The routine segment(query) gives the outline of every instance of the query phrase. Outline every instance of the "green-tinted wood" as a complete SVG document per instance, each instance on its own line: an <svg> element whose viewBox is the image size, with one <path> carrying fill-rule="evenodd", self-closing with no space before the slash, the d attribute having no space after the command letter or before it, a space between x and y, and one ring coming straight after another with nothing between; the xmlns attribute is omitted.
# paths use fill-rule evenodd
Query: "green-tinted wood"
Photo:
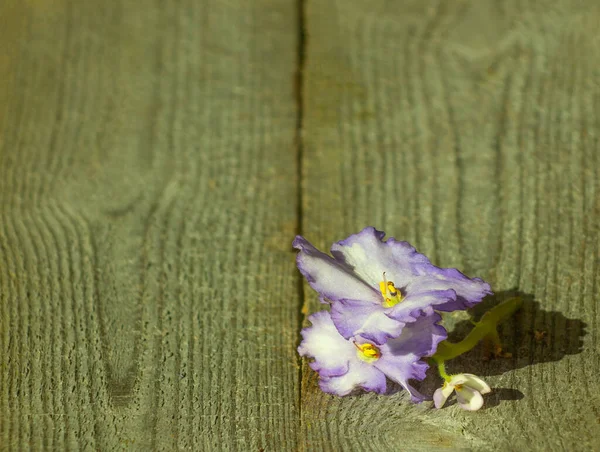
<svg viewBox="0 0 600 452"><path fill-rule="evenodd" d="M293 1L78 1L14 0L0 4L0 321L0 450L69 450L294 450L297 442L299 381L296 355L299 296L290 243L297 225L296 134L297 109L293 84L297 43L297 7Z"/></svg>
<svg viewBox="0 0 600 452"><path fill-rule="evenodd" d="M486 408L478 413L463 412L455 405L436 412L425 406L411 406L404 395L337 398L320 393L315 374L304 365L302 388L302 428L305 450L425 450L473 448L495 450L592 450L600 445L600 373L598 288L600 284L598 244L600 237L600 40L596 37L600 14L596 2L407 1L307 1L306 16L308 41L304 81L303 234L321 248L370 224L412 243L439 265L456 267L490 281L502 300L513 288L526 295L526 307L503 328L503 337L514 359L483 363L481 349L447 366L450 372L470 371L484 376L495 389L486 399ZM307 311L320 309L315 295L305 286Z"/></svg>

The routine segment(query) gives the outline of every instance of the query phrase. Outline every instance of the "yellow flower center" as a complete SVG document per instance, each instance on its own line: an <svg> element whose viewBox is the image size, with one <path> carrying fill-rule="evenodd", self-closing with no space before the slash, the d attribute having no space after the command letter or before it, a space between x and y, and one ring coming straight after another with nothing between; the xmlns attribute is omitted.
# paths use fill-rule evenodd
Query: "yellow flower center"
<svg viewBox="0 0 600 452"><path fill-rule="evenodd" d="M392 307L401 302L403 297L401 291L397 289L392 281L387 281L384 271L383 276L384 280L379 283L381 293L384 300L383 305L386 307Z"/></svg>
<svg viewBox="0 0 600 452"><path fill-rule="evenodd" d="M368 343L363 344L359 344L353 343L357 349L357 356L362 360L368 363L374 362L380 358L381 354L379 349L375 345Z"/></svg>

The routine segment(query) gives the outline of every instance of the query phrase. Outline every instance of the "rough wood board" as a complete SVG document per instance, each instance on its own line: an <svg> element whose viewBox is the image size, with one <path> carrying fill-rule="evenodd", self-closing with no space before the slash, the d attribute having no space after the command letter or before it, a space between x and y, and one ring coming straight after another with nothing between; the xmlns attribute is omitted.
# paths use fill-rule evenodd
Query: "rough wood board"
<svg viewBox="0 0 600 452"><path fill-rule="evenodd" d="M0 450L294 450L297 445L299 378L295 349L298 339L298 281L290 245L297 226L296 107L295 89L297 5L292 1L68 1L5 1L0 6L0 238Z"/></svg>
<svg viewBox="0 0 600 452"><path fill-rule="evenodd" d="M482 412L471 415L451 407L438 412L408 404L402 394L386 398L369 395L338 399L318 393L313 372L303 368L301 423L296 355L299 295L290 244L298 220L295 139L297 114L293 90L298 22L296 1L94 2L15 0L0 5L0 355L0 449L7 450L259 450L392 450L487 449L591 450L600 440L597 283L600 222L599 141L598 11L593 2L411 2L307 1L304 91L303 233L322 247L370 223L414 243L440 265L455 266L490 280L502 296L514 288L536 299L502 331L515 359L482 365L480 350L451 367L484 374L496 389ZM310 309L316 309L315 297L306 290ZM546 337L535 340L535 331L546 331Z"/></svg>
<svg viewBox="0 0 600 452"><path fill-rule="evenodd" d="M304 366L302 389L302 430L305 450L597 450L600 445L600 373L598 288L600 281L599 243L600 235L600 45L597 32L600 15L596 2L460 1L308 1L306 7L307 38L304 95L303 199L302 234L322 248L370 224L413 243L439 265L457 267L488 280L503 299L513 288L527 295L527 307L502 329L514 359L483 364L480 350L449 366L453 372L469 370L484 376L497 390L486 399L487 408L477 413L464 413L455 405L436 412L425 406L410 406L403 396L382 397L365 395L340 399L318 391L314 373ZM315 296L305 285L308 310L320 309Z"/></svg>

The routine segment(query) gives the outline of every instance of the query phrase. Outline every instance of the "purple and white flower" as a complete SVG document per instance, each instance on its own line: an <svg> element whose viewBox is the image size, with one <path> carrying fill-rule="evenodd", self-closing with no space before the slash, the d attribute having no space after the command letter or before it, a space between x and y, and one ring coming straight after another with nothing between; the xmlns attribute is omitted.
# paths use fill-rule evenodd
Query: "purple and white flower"
<svg viewBox="0 0 600 452"><path fill-rule="evenodd" d="M390 339L383 345L376 344L359 335L349 340L341 336L333 322L329 312L321 311L307 317L313 325L302 330L303 339L298 349L299 354L315 359L308 365L320 375L319 385L324 392L344 396L358 389L362 389L382 394L386 392L388 379L400 385L409 391L414 402L424 401L425 397L412 387L408 380L423 380L429 365L421 359L435 353L439 343L447 337L447 331L436 323L442 318L436 313L425 316L421 316L412 323L406 326L397 338Z"/></svg>
<svg viewBox="0 0 600 452"><path fill-rule="evenodd" d="M300 250L297 256L297 266L309 283L320 295L322 302L331 303L331 317L340 334L347 339L357 335L378 345L384 344L388 339L398 337L405 326L417 321L422 315L432 315L434 310L451 311L472 307L487 295L492 293L489 284L478 278L468 278L456 269L435 267L425 255L419 253L410 244L390 238L384 242L385 233L371 226L333 245L330 256L320 251L300 235L293 242L294 247Z"/></svg>
<svg viewBox="0 0 600 452"><path fill-rule="evenodd" d="M490 392L491 390L487 383L477 376L469 373L453 375L449 381L445 381L442 387L437 389L433 396L435 407L439 409L443 406L450 395L456 390L457 403L465 410L474 411L478 410L482 407L484 402L482 395Z"/></svg>

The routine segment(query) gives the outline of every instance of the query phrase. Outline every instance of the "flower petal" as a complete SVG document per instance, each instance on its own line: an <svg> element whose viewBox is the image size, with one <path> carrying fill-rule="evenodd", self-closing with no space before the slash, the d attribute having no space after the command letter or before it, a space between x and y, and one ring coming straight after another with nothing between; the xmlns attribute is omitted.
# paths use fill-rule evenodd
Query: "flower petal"
<svg viewBox="0 0 600 452"><path fill-rule="evenodd" d="M445 328L438 324L442 317L437 312L433 314L419 317L416 321L405 325L400 336L396 339L390 339L386 344L390 350L394 355L401 355L412 354L420 358L433 355L437 349L438 344L447 338L448 334Z"/></svg>
<svg viewBox="0 0 600 452"><path fill-rule="evenodd" d="M409 393L411 397L411 401L414 403L420 403L426 400L431 400L431 397L422 394L409 383L405 383L401 385L409 392Z"/></svg>
<svg viewBox="0 0 600 452"><path fill-rule="evenodd" d="M433 395L433 399L435 407L438 409L442 408L453 389L452 387L447 386L443 387L437 388ZM444 390L448 388L450 388L450 393L446 394L447 391Z"/></svg>
<svg viewBox="0 0 600 452"><path fill-rule="evenodd" d="M309 364L311 368L319 373L321 389L325 392L341 396L348 394L356 389L362 388L368 391L382 393L386 392L386 379L384 374L372 365L359 359L357 355L357 350L353 343L343 338L336 329L328 311L320 311L308 317L313 325L302 330L303 339L298 349L300 355L314 358L314 361Z"/></svg>
<svg viewBox="0 0 600 452"><path fill-rule="evenodd" d="M297 265L300 271L305 277L313 289L317 291L322 297L330 300L351 299L370 301L377 303L381 301L381 296L379 292L354 274L350 268L317 249L310 242L298 235L293 242L294 247L300 250L297 256Z"/></svg>
<svg viewBox="0 0 600 452"><path fill-rule="evenodd" d="M444 397L448 398L452 393L455 389L455 387L449 384L444 384L441 389L442 389L442 393Z"/></svg>
<svg viewBox="0 0 600 452"><path fill-rule="evenodd" d="M487 383L479 377L473 374L466 373L462 374L465 378L464 382L463 384L472 388L483 394L490 393L491 389Z"/></svg>
<svg viewBox="0 0 600 452"><path fill-rule="evenodd" d="M387 312L388 316L399 321L408 322L413 322L423 315L427 315L432 314L434 309L437 309L439 305L445 304L456 299L456 293L452 290L437 290L433 291L418 293L410 293L399 303L392 308Z"/></svg>
<svg viewBox="0 0 600 452"><path fill-rule="evenodd" d="M457 395L457 401L460 406L464 409L470 411L476 411L480 409L483 405L484 401L482 395L478 391L467 386L462 386L462 388L456 389Z"/></svg>
<svg viewBox="0 0 600 452"><path fill-rule="evenodd" d="M367 283L377 288L385 271L387 280L394 282L396 287L401 288L408 284L416 273L414 269L414 265L431 265L427 257L419 253L408 242L399 242L393 238L383 241L385 233L372 227L367 227L360 232L351 236L346 239L334 244L330 251L337 261L342 262L348 266Z"/></svg>
<svg viewBox="0 0 600 452"><path fill-rule="evenodd" d="M385 344L380 347L381 357L378 361L374 362L374 366L381 370L387 377L401 385L410 392L413 400L417 402L424 400L424 396L419 393L407 382L411 379L423 380L429 365L420 359L434 353L438 344L447 337L446 329L436 324L442 318L437 314L419 318L416 322L405 325L401 334L398 338L388 340Z"/></svg>
<svg viewBox="0 0 600 452"><path fill-rule="evenodd" d="M348 339L353 336L359 334L365 338L378 344L383 344L388 338L399 337L405 322L400 322L387 316L385 308L379 303L377 304L355 300L341 300L331 304L331 316L334 323L341 335Z"/></svg>
<svg viewBox="0 0 600 452"><path fill-rule="evenodd" d="M456 375L452 375L450 381L449 380L449 385L453 386L460 385L464 384L467 380L468 377L464 376L467 374L454 374Z"/></svg>
<svg viewBox="0 0 600 452"><path fill-rule="evenodd" d="M479 278L469 278L456 269L450 268L443 269L432 265L426 265L419 268L420 277L414 278L408 286L406 291L417 293L438 290L446 290L451 289L456 292L456 300L450 300L444 304L435 306L437 310L450 311L469 308L480 302L485 296L493 293L488 283Z"/></svg>
<svg viewBox="0 0 600 452"><path fill-rule="evenodd" d="M361 361L358 358L350 363L348 372L343 375L334 377L321 377L319 385L324 392L342 396L349 394L357 389L361 388L367 391L381 394L386 392L386 379L384 374L371 364Z"/></svg>
<svg viewBox="0 0 600 452"><path fill-rule="evenodd" d="M421 381L425 379L427 369L429 368L429 364L410 356L399 356L393 357L385 356L382 350L382 357L376 362L373 365L386 375L386 377L400 385L410 393L412 402L418 403L428 399L409 383L409 380L416 380Z"/></svg>
<svg viewBox="0 0 600 452"><path fill-rule="evenodd" d="M329 312L325 311L320 311L309 316L308 318L312 326L305 328L301 332L303 339L298 348L299 355L314 358L314 361L309 364L312 369L316 371L323 377L331 377L343 375L347 373L349 369L349 361L357 359L355 346L340 335L331 320Z"/></svg>

